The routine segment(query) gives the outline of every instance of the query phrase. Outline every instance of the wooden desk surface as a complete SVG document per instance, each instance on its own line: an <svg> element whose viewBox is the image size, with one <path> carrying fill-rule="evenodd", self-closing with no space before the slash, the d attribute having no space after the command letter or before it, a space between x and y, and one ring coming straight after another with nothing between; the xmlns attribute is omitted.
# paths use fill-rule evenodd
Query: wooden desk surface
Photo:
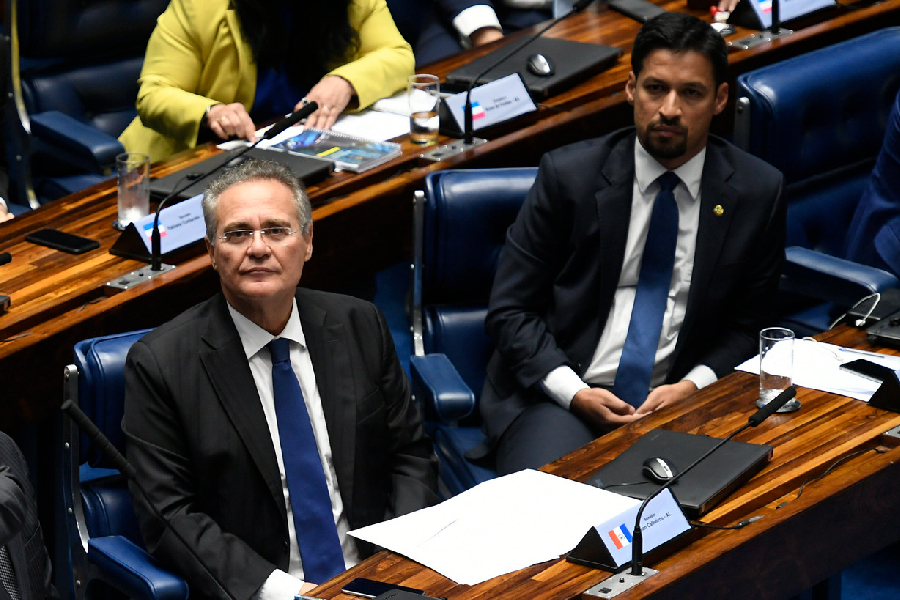
<svg viewBox="0 0 900 600"><path fill-rule="evenodd" d="M13 262L0 268L0 292L12 298L12 309L0 318L0 374L3 384L0 396L0 429L7 429L51 415L61 400L59 385L62 368L71 361L73 343L84 338L160 324L219 289L202 247L198 246L195 257L180 264L176 270L126 292L109 296L103 284L142 266L137 262L113 256L107 252L119 234L110 226L115 217L115 187L105 183L46 206L0 226L0 251L12 252ZM371 271L410 257L412 194L428 173L444 168L536 165L541 155L551 148L611 131L630 122L631 112L622 93L629 69L631 44L640 24L616 13L595 6L551 29L549 35L622 47L625 54L614 67L546 101L537 114L514 123L486 144L442 163L427 164L418 159L421 149L404 140L404 156L361 175L339 174L310 189L315 219L314 255L304 272L304 286L338 289ZM900 0L888 0L882 4L854 11L838 11L835 17L803 29L782 40L730 55L733 75L877 28L900 23ZM100 249L77 257L24 242L24 235L47 225L101 241ZM216 149L202 148L182 154L168 163L154 166L153 176L162 176L202 159ZM490 51L490 47L439 62L427 69L442 76L475 55ZM659 1L668 9L685 10L685 0ZM741 29L734 38L749 33Z"/></svg>
<svg viewBox="0 0 900 600"><path fill-rule="evenodd" d="M729 526L757 514L764 518L740 530L705 530L701 538L649 567L660 571L618 598L625 600L643 598L683 600L689 598L786 598L798 594L870 553L900 538L900 512L895 509L900 492L900 448L881 434L900 424L900 414L872 408L864 402L800 387L797 396L803 407L793 414L775 415L756 428L748 429L735 439L775 446L771 464L702 518L702 522ZM316 597L354 600L340 592L341 586L354 577L365 577L424 589L428 595L457 600L487 600L495 598L533 600L567 600L609 577L609 572L589 569L560 559L536 565L474 586L458 585L435 572L394 553L383 551L311 593ZM758 395L758 376L736 372L697 394L688 402L664 410L611 433L543 469L582 482L645 433L657 427L722 438L738 429L756 409L754 402ZM844 328L824 336L824 341L869 349L860 330ZM826 475L822 474L838 459L869 448L865 453L847 459ZM803 482L808 482L798 499L798 491Z"/></svg>

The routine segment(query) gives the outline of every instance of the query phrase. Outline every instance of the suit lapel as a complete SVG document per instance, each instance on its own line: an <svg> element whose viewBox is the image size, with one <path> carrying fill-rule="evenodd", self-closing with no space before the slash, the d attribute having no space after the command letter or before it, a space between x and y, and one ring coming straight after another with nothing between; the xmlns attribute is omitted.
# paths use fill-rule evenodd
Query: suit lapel
<svg viewBox="0 0 900 600"><path fill-rule="evenodd" d="M343 341L347 334L342 323L329 322L327 311L323 307L313 304L304 294L304 290L300 287L297 294L298 311L315 375L317 387L323 407L332 455L340 491L346 506L353 495L353 480L355 448L356 408L353 398L353 385L354 377L353 366L346 350L349 346Z"/></svg>
<svg viewBox="0 0 900 600"><path fill-rule="evenodd" d="M713 275L722 254L722 247L725 242L735 213L738 199L736 192L727 182L735 170L725 157L712 137L707 147L707 154L701 182L701 201L693 270L685 317L677 344L679 348L683 340L691 338L689 333L700 315L700 301L706 290L713 282Z"/></svg>
<svg viewBox="0 0 900 600"><path fill-rule="evenodd" d="M215 305L211 312L207 330L202 337L209 348L200 352L200 358L218 399L263 477L277 505L284 509L281 480L276 457L271 441L271 437L255 384L238 333L228 313L225 298L221 294L214 300ZM283 515L286 522L286 512L282 510Z"/></svg>

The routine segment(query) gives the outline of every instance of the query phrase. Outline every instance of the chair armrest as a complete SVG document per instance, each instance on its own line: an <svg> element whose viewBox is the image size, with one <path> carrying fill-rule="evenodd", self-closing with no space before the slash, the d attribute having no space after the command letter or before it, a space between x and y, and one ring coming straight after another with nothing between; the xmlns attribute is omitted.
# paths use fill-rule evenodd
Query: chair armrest
<svg viewBox="0 0 900 600"><path fill-rule="evenodd" d="M900 281L892 274L881 269L843 259L805 248L796 246L786 248L786 261L779 286L781 290L797 293L818 299L832 301L843 307L850 307L866 296L889 289L900 287Z"/></svg>
<svg viewBox="0 0 900 600"><path fill-rule="evenodd" d="M88 561L97 567L105 581L135 600L188 600L189 590L184 580L159 567L150 554L123 536L93 537L88 543Z"/></svg>
<svg viewBox="0 0 900 600"><path fill-rule="evenodd" d="M102 173L115 166L115 157L125 151L124 146L115 138L98 129L58 111L48 111L30 116L32 133L52 148L59 151L59 155L67 162L72 163L80 169L91 172Z"/></svg>
<svg viewBox="0 0 900 600"><path fill-rule="evenodd" d="M447 356L439 353L422 356L412 356L410 362L413 393L420 403L428 420L438 419L444 422L452 422L463 418L472 413L475 407L475 394L466 384Z"/></svg>

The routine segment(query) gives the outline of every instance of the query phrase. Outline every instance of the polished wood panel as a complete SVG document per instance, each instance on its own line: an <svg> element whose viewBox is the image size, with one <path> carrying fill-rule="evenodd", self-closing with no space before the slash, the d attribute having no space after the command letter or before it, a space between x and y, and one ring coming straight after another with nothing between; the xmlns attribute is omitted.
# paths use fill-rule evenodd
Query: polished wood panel
<svg viewBox="0 0 900 600"><path fill-rule="evenodd" d="M4 383L0 401L0 428L7 429L45 417L53 412L60 402L59 384L62 367L71 360L71 347L78 339L142 327L155 326L215 292L219 285L201 246L174 271L131 290L110 296L103 284L136 269L141 263L109 255L108 251L119 234L110 227L115 217L115 188L107 182L0 225L0 251L12 252L13 263L0 267L0 292L12 297L11 311L0 317L0 377ZM621 47L625 53L615 66L546 101L537 113L499 128L488 143L441 163L427 164L419 158L422 149L402 138L404 156L363 174L338 173L310 189L315 219L314 256L304 272L304 285L332 289L358 289L373 270L402 260L410 256L412 195L427 174L443 168L518 166L535 165L547 149L608 132L631 122L631 111L622 93L629 70L631 44L640 24L602 7L595 6L549 30L548 35ZM859 10L842 10L782 40L730 55L732 75L881 27L900 24L900 0L891 0ZM24 234L47 225L101 241L101 249L77 257L24 242ZM166 164L154 165L153 176L165 176L218 151L207 147L183 153ZM424 69L443 75L475 56L493 49L489 47L458 55ZM671 10L686 10L684 0L660 1ZM716 124L717 131L728 133L728 117ZM733 38L750 33L742 29Z"/></svg>
<svg viewBox="0 0 900 600"><path fill-rule="evenodd" d="M773 445L774 458L761 472L701 519L705 523L728 526L757 515L763 518L740 530L703 530L701 538L650 566L660 572L618 597L622 600L642 598L683 600L687 598L779 599L795 596L877 549L900 539L900 511L896 511L896 500L900 495L900 447L882 434L900 423L900 414L873 408L861 401L800 387L797 396L803 407L793 414L777 415L735 438L741 441ZM394 553L383 551L313 592L316 597L352 600L340 592L341 584L360 576L421 588L430 596L443 596L451 600L567 600L609 577L609 573L572 564L560 559L543 563L472 586L458 585L435 572ZM754 402L758 395L758 376L736 372L682 402L615 431L542 469L581 482L648 431L662 428L722 438L738 429L756 409ZM845 328L822 336L824 341L869 349L860 330Z"/></svg>

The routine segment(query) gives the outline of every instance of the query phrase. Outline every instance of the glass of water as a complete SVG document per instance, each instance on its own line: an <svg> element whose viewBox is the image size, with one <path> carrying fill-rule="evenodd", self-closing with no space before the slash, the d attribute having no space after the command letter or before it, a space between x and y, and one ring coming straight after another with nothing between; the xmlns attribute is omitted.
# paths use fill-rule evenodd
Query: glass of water
<svg viewBox="0 0 900 600"><path fill-rule="evenodd" d="M436 75L428 74L418 74L408 77L408 83L410 118L410 138L413 143L424 145L434 144L438 142L439 126L439 120L438 111L440 99L440 90L439 79Z"/></svg>
<svg viewBox="0 0 900 600"><path fill-rule="evenodd" d="M761 407L767 404L792 384L794 333L791 329L779 327L771 327L760 330L759 339L760 373L760 395L757 405ZM800 408L800 403L794 398L784 405L778 412L791 412Z"/></svg>

